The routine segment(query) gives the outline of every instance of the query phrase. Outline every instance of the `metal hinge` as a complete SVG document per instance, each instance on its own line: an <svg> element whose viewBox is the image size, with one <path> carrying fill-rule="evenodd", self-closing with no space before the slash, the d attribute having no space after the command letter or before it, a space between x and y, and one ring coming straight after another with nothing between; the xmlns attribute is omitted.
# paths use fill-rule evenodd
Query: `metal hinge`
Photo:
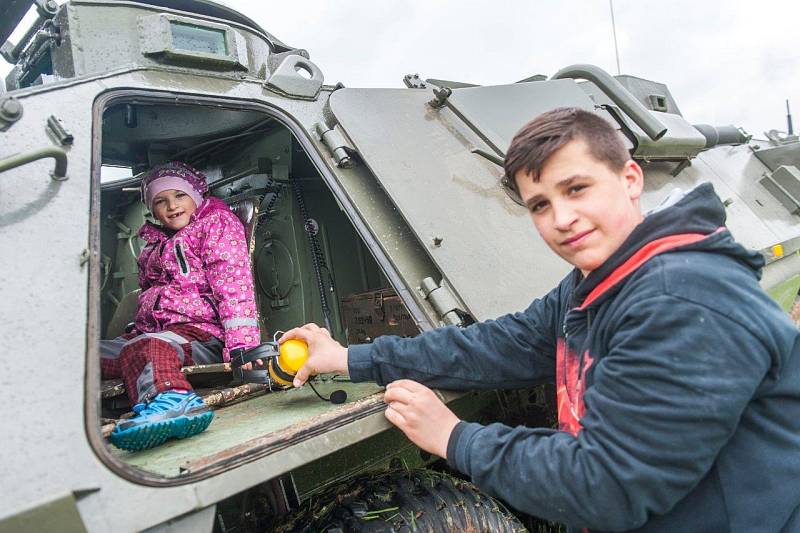
<svg viewBox="0 0 800 533"><path fill-rule="evenodd" d="M323 123L316 123L314 127L318 140L322 142L327 147L333 158L338 168L351 168L355 165L351 154L357 153L356 148L349 142L338 124L331 128Z"/></svg>
<svg viewBox="0 0 800 533"><path fill-rule="evenodd" d="M79 266L82 270L92 260L100 260L102 267L102 260L100 257L99 252L95 250L93 251L85 247L80 253L79 258Z"/></svg>
<svg viewBox="0 0 800 533"><path fill-rule="evenodd" d="M427 85L425 81L420 78L419 74L408 74L404 76L403 81L407 88L420 89L426 89Z"/></svg>
<svg viewBox="0 0 800 533"><path fill-rule="evenodd" d="M448 98L452 95L452 90L448 87L443 87L442 89L433 89L434 98L428 102L428 105L434 109L439 109L445 106Z"/></svg>
<svg viewBox="0 0 800 533"><path fill-rule="evenodd" d="M82 268L90 261L91 257L91 253L89 249L83 249L80 254L79 259L79 266Z"/></svg>
<svg viewBox="0 0 800 533"><path fill-rule="evenodd" d="M422 280L421 286L421 290L426 300L428 300L444 324L449 325L455 325L461 327L466 325L465 317L470 316L460 306L457 299L448 286L436 283L433 278L428 277Z"/></svg>

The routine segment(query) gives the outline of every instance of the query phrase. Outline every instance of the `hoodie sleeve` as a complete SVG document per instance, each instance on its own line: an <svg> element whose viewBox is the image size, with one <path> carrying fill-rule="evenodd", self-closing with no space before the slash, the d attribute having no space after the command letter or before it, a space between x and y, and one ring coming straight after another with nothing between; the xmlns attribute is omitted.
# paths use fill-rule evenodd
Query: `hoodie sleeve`
<svg viewBox="0 0 800 533"><path fill-rule="evenodd" d="M379 337L371 344L353 345L348 348L348 363L350 376L353 381L373 381L383 385L398 379L412 379L432 387L451 389L514 388L529 386L551 379L555 372L555 340L560 314L562 288L560 284L542 299L534 301L525 312L505 315L497 319L474 324L464 328L450 326L427 332L413 338L403 338L392 336Z"/></svg>
<svg viewBox="0 0 800 533"><path fill-rule="evenodd" d="M594 382L584 394L586 409L577 438L569 433L519 427L460 423L451 436L447 458L451 466L470 476L479 487L508 501L516 509L573 526L604 530L626 530L642 526L650 515L667 513L706 476L719 452L733 434L742 413L770 366L769 348L743 324L695 302L664 294L633 304L623 312L609 339L609 351L594 367Z"/></svg>
<svg viewBox="0 0 800 533"><path fill-rule="evenodd" d="M208 224L206 237L202 243L201 254L206 276L216 303L220 322L224 331L225 361L229 359L229 351L233 349L254 347L260 343L260 335L252 272L244 228L239 220L231 212L221 211Z"/></svg>

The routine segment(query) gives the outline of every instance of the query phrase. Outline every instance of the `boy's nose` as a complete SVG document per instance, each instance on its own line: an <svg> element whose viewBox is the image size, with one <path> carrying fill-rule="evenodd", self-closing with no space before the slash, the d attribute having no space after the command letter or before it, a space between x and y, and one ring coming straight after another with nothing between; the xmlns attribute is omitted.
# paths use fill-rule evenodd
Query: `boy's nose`
<svg viewBox="0 0 800 533"><path fill-rule="evenodd" d="M552 207L554 228L564 231L571 229L570 228L577 219L577 215L575 211L565 206L559 206L553 205Z"/></svg>

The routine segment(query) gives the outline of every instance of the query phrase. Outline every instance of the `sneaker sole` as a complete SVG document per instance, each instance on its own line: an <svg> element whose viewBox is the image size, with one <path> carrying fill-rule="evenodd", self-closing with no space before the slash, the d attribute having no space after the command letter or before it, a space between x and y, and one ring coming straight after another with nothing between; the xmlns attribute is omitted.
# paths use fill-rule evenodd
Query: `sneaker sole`
<svg viewBox="0 0 800 533"><path fill-rule="evenodd" d="M121 449L129 451L137 451L152 448L160 445L170 438L184 439L203 432L210 424L214 415L213 411L208 411L199 415L188 416L184 415L171 419L133 427L119 432L112 432L110 439L111 443Z"/></svg>

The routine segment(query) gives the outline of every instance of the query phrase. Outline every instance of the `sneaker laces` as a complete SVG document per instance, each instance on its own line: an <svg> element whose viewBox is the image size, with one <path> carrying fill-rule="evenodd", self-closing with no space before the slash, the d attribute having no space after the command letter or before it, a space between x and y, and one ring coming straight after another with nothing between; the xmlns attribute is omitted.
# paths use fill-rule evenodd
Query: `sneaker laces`
<svg viewBox="0 0 800 533"><path fill-rule="evenodd" d="M191 409L205 406L202 398L198 396L193 392L185 392L167 391L159 394L151 401L146 404L141 403L137 404L133 407L134 412L141 416L145 416L153 414L158 414L170 411L177 410L186 411Z"/></svg>

